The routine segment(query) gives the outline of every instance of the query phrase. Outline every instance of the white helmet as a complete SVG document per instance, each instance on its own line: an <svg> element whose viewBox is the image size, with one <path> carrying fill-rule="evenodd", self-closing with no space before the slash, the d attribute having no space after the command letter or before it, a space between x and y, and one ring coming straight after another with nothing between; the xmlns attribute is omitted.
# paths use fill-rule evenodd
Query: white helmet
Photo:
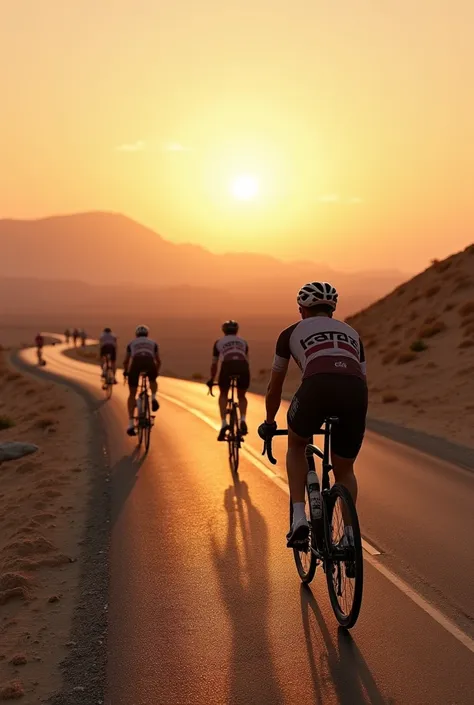
<svg viewBox="0 0 474 705"><path fill-rule="evenodd" d="M326 282L310 282L302 287L299 292L297 298L297 302L300 306L308 308L316 306L316 305L325 304L329 306L334 310L336 309L338 298L338 294L335 288L330 284Z"/></svg>
<svg viewBox="0 0 474 705"><path fill-rule="evenodd" d="M147 337L149 333L149 330L147 326L143 325L139 325L136 329L135 333L136 337Z"/></svg>

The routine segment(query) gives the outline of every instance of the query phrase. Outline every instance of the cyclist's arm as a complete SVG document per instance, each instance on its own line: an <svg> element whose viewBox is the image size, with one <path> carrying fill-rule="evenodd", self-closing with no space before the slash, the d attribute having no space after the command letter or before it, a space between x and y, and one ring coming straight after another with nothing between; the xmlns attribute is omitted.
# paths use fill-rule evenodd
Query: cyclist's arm
<svg viewBox="0 0 474 705"><path fill-rule="evenodd" d="M278 339L270 378L265 399L266 413L266 417L265 421L268 423L273 423L280 406L283 386L286 376L291 355L289 343L291 331L287 329L280 334Z"/></svg>
<svg viewBox="0 0 474 705"><path fill-rule="evenodd" d="M210 379L214 380L217 373L217 372L219 356L219 352L217 346L217 340L213 346L212 359L210 374Z"/></svg>

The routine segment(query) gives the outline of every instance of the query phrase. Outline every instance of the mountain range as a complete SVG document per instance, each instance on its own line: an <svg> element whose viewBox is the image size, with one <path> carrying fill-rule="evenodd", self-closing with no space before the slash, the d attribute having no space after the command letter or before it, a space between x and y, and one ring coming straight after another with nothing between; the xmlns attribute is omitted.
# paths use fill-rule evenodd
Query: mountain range
<svg viewBox="0 0 474 705"><path fill-rule="evenodd" d="M356 311L384 295L408 277L406 273L390 270L345 273L316 262L297 260L287 263L265 254L239 253L215 254L197 245L172 243L150 229L121 214L101 212L91 212L32 220L0 219L0 314L38 311L85 310L91 307L105 311L119 307L125 311L159 309L171 316L181 313L238 316L246 313L279 315L295 313L295 296L299 287L308 280L329 279L340 291L341 310L347 313Z"/></svg>

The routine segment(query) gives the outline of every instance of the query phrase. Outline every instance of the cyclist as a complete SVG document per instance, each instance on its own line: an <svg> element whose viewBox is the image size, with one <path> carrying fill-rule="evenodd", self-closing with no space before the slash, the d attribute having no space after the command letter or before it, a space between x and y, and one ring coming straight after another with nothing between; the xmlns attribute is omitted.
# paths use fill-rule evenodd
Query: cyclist
<svg viewBox="0 0 474 705"><path fill-rule="evenodd" d="M117 342L117 336L112 332L110 327L105 327L99 339L100 350L99 354L102 374L101 373L102 378L105 378L105 373L107 358L109 355L114 376L114 384L116 384L116 364Z"/></svg>
<svg viewBox="0 0 474 705"><path fill-rule="evenodd" d="M85 331L85 330L82 329L79 334L81 339L81 345L84 346L86 345L87 335Z"/></svg>
<svg viewBox="0 0 474 705"><path fill-rule="evenodd" d="M64 333L65 339L66 344L69 344L70 334L70 333L69 329L66 329Z"/></svg>
<svg viewBox="0 0 474 705"><path fill-rule="evenodd" d="M77 328L74 328L72 335L73 339L74 347L78 346L77 345L77 340L79 336L79 332Z"/></svg>
<svg viewBox="0 0 474 705"><path fill-rule="evenodd" d="M127 405L129 414L129 424L127 430L127 434L131 436L135 436L134 414L139 378L142 372L147 374L150 384L152 395L152 410L156 412L159 408L159 404L156 398L157 390L157 379L161 365L158 346L156 342L149 338L149 329L146 325L141 325L136 328L135 337L127 346L126 351L126 356L123 365L125 378L128 378L129 394Z"/></svg>
<svg viewBox="0 0 474 705"><path fill-rule="evenodd" d="M35 338L35 342L36 350L38 361L40 364L42 361L42 351L44 344L44 338L41 333L38 333Z"/></svg>
<svg viewBox="0 0 474 705"><path fill-rule="evenodd" d="M277 429L275 418L281 403L282 388L291 357L295 360L302 372L302 382L292 401L287 414L288 430L287 472L294 513L292 526L287 536L287 544L289 548L309 538L309 527L305 512L305 489L307 466L304 451L314 432L318 431L327 416L338 416L339 422L333 426L331 438L331 457L336 481L346 486L355 501L357 497L357 484L353 467L364 438L368 399L365 356L363 344L357 332L347 324L332 317L339 299L336 289L327 282L311 282L300 289L297 299L302 320L285 329L279 336L266 397L266 418L259 428L259 435L264 439ZM350 542L352 527L345 526L345 536Z"/></svg>
<svg viewBox="0 0 474 705"><path fill-rule="evenodd" d="M250 384L249 353L248 343L242 338L238 336L239 324L233 320L228 320L221 326L224 336L216 341L213 348L210 378L207 384L211 389L217 372L219 359L221 362L221 366L218 381L220 391L219 400L219 406L221 418L221 427L217 441L224 441L228 425L226 419L227 396L230 386L230 380L233 375L238 376L237 383L238 398L241 415L241 435L246 435L248 431L246 421L247 402L246 393Z"/></svg>

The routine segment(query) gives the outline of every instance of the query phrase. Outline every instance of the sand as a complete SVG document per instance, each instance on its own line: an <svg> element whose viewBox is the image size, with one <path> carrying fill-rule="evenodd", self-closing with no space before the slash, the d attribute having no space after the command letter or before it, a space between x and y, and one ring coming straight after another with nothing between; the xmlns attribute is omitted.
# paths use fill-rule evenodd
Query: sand
<svg viewBox="0 0 474 705"><path fill-rule="evenodd" d="M370 399L369 414L375 418L427 433L474 448L474 244L465 250L441 262L434 262L430 268L398 288L391 294L347 321L362 335L366 348Z"/></svg>
<svg viewBox="0 0 474 705"><path fill-rule="evenodd" d="M0 429L0 441L29 441L40 446L36 454L0 465L0 701L20 698L23 704L38 705L61 687L60 662L66 657L71 646L69 641L74 608L77 602L79 577L81 566L79 561L89 488L88 427L84 401L67 388L20 374L7 365L4 353L0 360Z"/></svg>

